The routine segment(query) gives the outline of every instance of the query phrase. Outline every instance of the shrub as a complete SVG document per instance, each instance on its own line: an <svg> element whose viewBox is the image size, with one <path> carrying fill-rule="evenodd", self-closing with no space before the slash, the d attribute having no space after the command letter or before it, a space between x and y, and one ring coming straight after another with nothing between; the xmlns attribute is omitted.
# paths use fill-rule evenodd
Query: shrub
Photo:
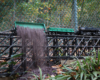
<svg viewBox="0 0 100 80"><path fill-rule="evenodd" d="M91 56L84 58L84 60L79 61L78 59L70 65L70 68L68 64L67 66L65 65L62 67L63 71L62 73L58 75L53 78L49 78L52 80L55 80L53 79L58 80L96 80L100 79L99 76L100 78L100 53L98 50L98 58L96 58L96 52L94 56Z"/></svg>

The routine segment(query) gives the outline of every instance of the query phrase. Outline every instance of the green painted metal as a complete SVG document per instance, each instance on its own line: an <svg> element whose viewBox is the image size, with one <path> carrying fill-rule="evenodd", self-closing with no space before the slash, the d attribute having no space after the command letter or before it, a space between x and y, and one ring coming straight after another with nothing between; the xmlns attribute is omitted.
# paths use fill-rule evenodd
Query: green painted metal
<svg viewBox="0 0 100 80"><path fill-rule="evenodd" d="M74 32L74 29L68 28L61 28L55 27L51 27L47 29L47 31L51 31L58 32Z"/></svg>
<svg viewBox="0 0 100 80"><path fill-rule="evenodd" d="M46 27L45 29L45 24L38 23L34 23L22 22L15 22L15 28L17 28L17 26L23 27L26 28L27 27L31 29L44 29L45 32Z"/></svg>

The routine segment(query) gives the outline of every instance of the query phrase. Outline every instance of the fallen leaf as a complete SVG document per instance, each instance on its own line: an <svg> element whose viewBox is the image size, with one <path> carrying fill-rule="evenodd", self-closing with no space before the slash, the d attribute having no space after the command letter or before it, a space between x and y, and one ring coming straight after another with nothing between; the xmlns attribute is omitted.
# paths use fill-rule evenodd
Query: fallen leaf
<svg viewBox="0 0 100 80"><path fill-rule="evenodd" d="M76 72L71 72L71 75L76 75Z"/></svg>
<svg viewBox="0 0 100 80"><path fill-rule="evenodd" d="M62 64L60 64L59 67L62 67Z"/></svg>
<svg viewBox="0 0 100 80"><path fill-rule="evenodd" d="M79 69L78 65L75 70L79 70Z"/></svg>
<svg viewBox="0 0 100 80"><path fill-rule="evenodd" d="M51 10L51 8L48 8L48 10Z"/></svg>
<svg viewBox="0 0 100 80"><path fill-rule="evenodd" d="M61 64L59 65L52 66L52 68L59 68L63 66Z"/></svg>
<svg viewBox="0 0 100 80"><path fill-rule="evenodd" d="M62 69L57 69L57 72L55 73L60 74L62 73Z"/></svg>

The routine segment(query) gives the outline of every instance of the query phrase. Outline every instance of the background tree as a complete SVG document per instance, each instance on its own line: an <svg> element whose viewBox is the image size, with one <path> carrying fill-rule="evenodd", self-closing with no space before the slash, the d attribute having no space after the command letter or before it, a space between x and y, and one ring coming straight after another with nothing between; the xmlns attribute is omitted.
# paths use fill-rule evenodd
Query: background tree
<svg viewBox="0 0 100 80"><path fill-rule="evenodd" d="M3 4L1 5L0 6L0 17L1 15L0 20L1 20L0 23L1 27L0 28L4 30L5 30L12 27L13 25L14 27L14 21L32 22L37 23L44 23L47 25L45 26L54 27L71 27L72 15L71 16L72 10L72 2L73 0L13 0L13 1L11 0L0 0L1 1L0 4ZM100 8L99 0L77 0L78 5L77 9L78 7L78 25L81 26L88 26L99 27L100 23L99 24L100 20L100 12L99 8ZM14 2L14 1L15 1L15 5ZM13 6L16 5L15 7ZM15 16L12 16L13 15Z"/></svg>
<svg viewBox="0 0 100 80"><path fill-rule="evenodd" d="M8 12L9 14L9 10L13 8L14 4L14 1L16 1L16 4L26 1L24 2L28 2L28 0L0 0L0 22L2 22L3 18L3 17L7 15Z"/></svg>

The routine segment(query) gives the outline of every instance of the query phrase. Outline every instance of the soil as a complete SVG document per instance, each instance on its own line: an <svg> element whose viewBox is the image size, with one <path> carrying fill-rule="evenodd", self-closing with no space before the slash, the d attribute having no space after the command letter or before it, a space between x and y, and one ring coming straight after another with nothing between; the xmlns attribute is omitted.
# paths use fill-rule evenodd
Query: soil
<svg viewBox="0 0 100 80"><path fill-rule="evenodd" d="M33 72L34 74L39 76L40 74L39 67L38 69L34 69L28 72L17 79L15 80L29 80L33 79L34 80L34 77L32 75ZM41 68L42 72L42 75L45 75L47 77L49 75L56 75L56 69L49 66L45 66Z"/></svg>

